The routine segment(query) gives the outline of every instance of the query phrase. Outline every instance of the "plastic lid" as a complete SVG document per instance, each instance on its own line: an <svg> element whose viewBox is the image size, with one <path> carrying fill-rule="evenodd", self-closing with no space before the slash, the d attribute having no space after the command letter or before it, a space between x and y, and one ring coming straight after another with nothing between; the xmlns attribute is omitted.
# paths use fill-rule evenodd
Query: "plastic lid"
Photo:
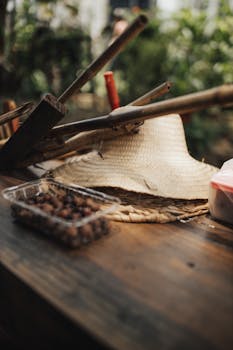
<svg viewBox="0 0 233 350"><path fill-rule="evenodd" d="M215 174L213 176L211 180L211 186L214 188L219 189L223 191L232 192L233 194L233 170L231 169L225 169L227 170L222 170Z"/></svg>
<svg viewBox="0 0 233 350"><path fill-rule="evenodd" d="M225 162L224 161L223 167L222 165L221 170L225 170L230 169L233 171L233 158L229 160Z"/></svg>

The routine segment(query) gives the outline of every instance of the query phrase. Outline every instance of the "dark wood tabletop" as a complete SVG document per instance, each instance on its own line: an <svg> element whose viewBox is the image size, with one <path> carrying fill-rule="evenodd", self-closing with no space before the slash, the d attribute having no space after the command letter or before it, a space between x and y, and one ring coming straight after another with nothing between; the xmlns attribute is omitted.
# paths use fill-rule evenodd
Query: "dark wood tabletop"
<svg viewBox="0 0 233 350"><path fill-rule="evenodd" d="M201 216L184 223L179 222L167 224L141 224L111 223L111 230L110 234L80 249L68 250L27 228L13 222L10 212L10 204L0 197L0 323L12 338L17 340L21 344L33 344L34 348L52 348L57 344L79 346L83 341L89 348L140 349L233 349L233 229L214 221L208 216ZM0 189L20 183L27 175L7 175L1 174L0 179Z"/></svg>

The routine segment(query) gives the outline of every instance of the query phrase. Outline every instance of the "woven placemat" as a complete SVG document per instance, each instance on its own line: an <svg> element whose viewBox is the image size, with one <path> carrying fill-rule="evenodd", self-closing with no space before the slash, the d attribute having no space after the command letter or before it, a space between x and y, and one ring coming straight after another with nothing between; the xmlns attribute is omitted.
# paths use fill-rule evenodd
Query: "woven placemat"
<svg viewBox="0 0 233 350"><path fill-rule="evenodd" d="M140 223L150 222L165 223L172 222L178 220L186 220L195 216L207 213L208 211L208 200L188 200L167 198L138 193L122 190L118 188L108 188L104 187L100 188L98 187L96 190L115 196L121 199L122 202L116 211L107 216L111 219L117 221Z"/></svg>

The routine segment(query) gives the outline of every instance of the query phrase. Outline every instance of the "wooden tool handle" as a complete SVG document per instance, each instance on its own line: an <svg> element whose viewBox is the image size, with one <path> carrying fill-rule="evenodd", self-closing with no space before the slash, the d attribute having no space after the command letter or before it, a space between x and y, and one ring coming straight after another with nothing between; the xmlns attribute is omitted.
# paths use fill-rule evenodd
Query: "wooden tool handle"
<svg viewBox="0 0 233 350"><path fill-rule="evenodd" d="M136 19L104 52L88 66L86 70L72 83L58 99L59 102L65 103L68 99L70 97L78 90L88 81L92 78L102 69L104 65L118 53L122 50L124 46L140 32L143 30L148 21L147 17L144 15L139 15Z"/></svg>
<svg viewBox="0 0 233 350"><path fill-rule="evenodd" d="M54 127L49 134L50 137L57 137L65 135L71 135L79 132L105 128L110 128L115 127L133 122L137 122L156 117L168 114L176 113L183 114L204 109L214 105L225 105L233 102L233 84L226 85L228 84L195 93L193 93L143 106L127 106L116 109L108 115L67 124Z"/></svg>
<svg viewBox="0 0 233 350"><path fill-rule="evenodd" d="M172 83L168 81L167 81L158 86L144 95L138 98L132 102L127 105L136 106L140 106L148 104L153 100L167 93L170 89L172 85Z"/></svg>
<svg viewBox="0 0 233 350"><path fill-rule="evenodd" d="M151 104L147 106L140 107L132 106L122 107L110 113L110 115L104 116L82 121L71 123L64 125L55 127L50 134L50 138L86 131L110 128L134 121L141 121L166 114L177 113L181 113L185 111L189 111L200 110L212 105L228 105L229 103L233 103L233 84L231 85L225 85L211 89L178 97L164 101ZM56 149L46 149L35 152L24 161L19 163L17 167L24 167L34 163L39 162L53 158L75 149L81 149L83 140L78 139L74 140L60 146L58 144ZM104 137L109 138L121 135L121 128L114 136L111 130L109 135L107 131L105 131ZM96 138L96 134L92 137Z"/></svg>
<svg viewBox="0 0 233 350"><path fill-rule="evenodd" d="M8 137L9 137L16 131L19 126L19 118L16 116L14 119L4 125L5 126L7 126L8 132ZM11 99L7 99L3 101L3 112L6 113L15 110L17 107L15 101Z"/></svg>
<svg viewBox="0 0 233 350"><path fill-rule="evenodd" d="M226 105L233 102L233 84L226 84L221 86L199 92L193 93L159 102L153 103L146 106L132 106L122 107L115 110L110 113L106 124L113 127L120 124L122 125L126 124L130 122L138 121L142 121L148 119L157 117L168 114L172 114L176 113L181 114L188 113L196 111L207 108L211 106L218 105ZM91 124L89 120L89 125Z"/></svg>
<svg viewBox="0 0 233 350"><path fill-rule="evenodd" d="M16 118L25 116L27 114L32 110L33 104L32 102L28 102L26 103L25 103L21 106L15 109L5 113L1 115L0 116L0 125L1 125L7 122L11 121Z"/></svg>

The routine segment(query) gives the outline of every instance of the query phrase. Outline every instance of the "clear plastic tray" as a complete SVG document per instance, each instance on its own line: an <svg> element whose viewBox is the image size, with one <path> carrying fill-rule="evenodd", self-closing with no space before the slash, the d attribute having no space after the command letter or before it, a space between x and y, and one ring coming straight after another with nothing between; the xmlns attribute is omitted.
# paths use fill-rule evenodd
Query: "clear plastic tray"
<svg viewBox="0 0 233 350"><path fill-rule="evenodd" d="M118 198L87 188L77 186L73 187L65 185L48 178L44 178L36 181L29 182L16 186L8 188L2 191L3 197L12 203L12 215L18 220L29 226L44 232L49 236L55 238L70 247L79 247L80 245L88 243L108 233L108 222L105 216L116 209L120 202ZM62 218L39 208L33 204L26 203L30 198L41 195L48 194L53 197L67 195L82 198L86 201L89 197L99 208L88 216L79 218L77 220Z"/></svg>

